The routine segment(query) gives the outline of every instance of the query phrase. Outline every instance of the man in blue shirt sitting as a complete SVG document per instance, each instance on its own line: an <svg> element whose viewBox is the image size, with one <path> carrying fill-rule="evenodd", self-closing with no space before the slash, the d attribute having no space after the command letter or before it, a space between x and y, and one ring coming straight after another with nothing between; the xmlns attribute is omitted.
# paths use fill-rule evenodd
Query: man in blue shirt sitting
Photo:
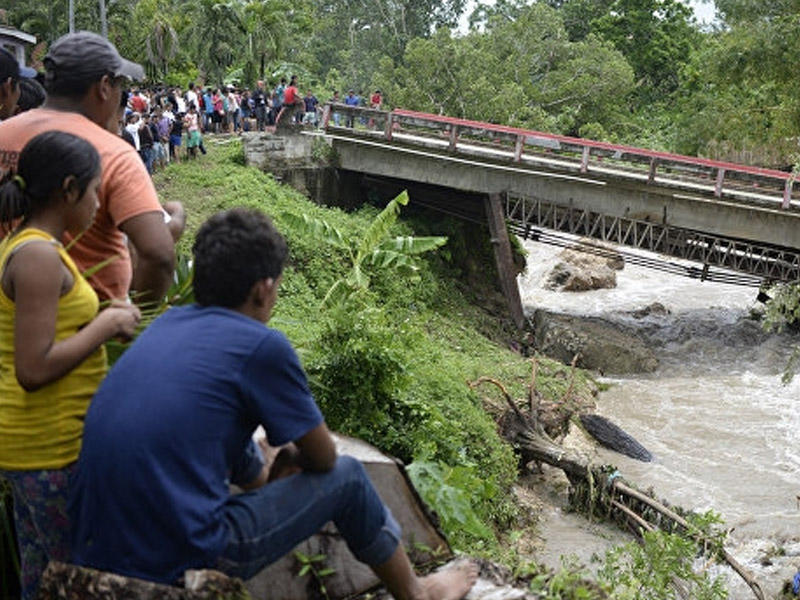
<svg viewBox="0 0 800 600"><path fill-rule="evenodd" d="M83 445L70 500L73 560L76 564L174 585L188 568L215 568L246 580L332 520L355 556L370 566L397 598L462 598L476 581L476 567L472 564L420 578L415 575L401 543L399 526L377 495L360 463L349 456L336 457L334 442L308 388L306 377L291 345L283 334L267 326L276 298L288 246L266 216L258 212L236 209L215 215L200 229L194 245L196 305L168 310L148 328L114 366L96 394L86 417ZM271 469L264 465L250 438L258 425L264 426L271 447L282 447ZM249 491L237 496L228 492L231 481Z"/></svg>

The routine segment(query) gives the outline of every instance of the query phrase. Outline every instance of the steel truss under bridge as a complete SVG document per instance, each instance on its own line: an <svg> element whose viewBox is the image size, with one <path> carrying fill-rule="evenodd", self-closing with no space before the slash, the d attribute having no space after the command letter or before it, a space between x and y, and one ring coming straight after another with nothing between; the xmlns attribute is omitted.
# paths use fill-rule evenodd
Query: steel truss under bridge
<svg viewBox="0 0 800 600"><path fill-rule="evenodd" d="M505 195L505 212L509 228L520 237L560 246L570 247L608 257L620 252L627 262L695 278L757 287L764 283L773 281L792 282L800 280L800 251L786 248L756 244L743 240L713 236L696 231L657 223L607 215L557 204L538 198L510 193ZM617 245L633 247L702 264L702 267L690 267L665 260L623 251L616 251L586 242L579 242L554 232L561 232L595 239ZM723 268L728 271L715 270L711 267Z"/></svg>

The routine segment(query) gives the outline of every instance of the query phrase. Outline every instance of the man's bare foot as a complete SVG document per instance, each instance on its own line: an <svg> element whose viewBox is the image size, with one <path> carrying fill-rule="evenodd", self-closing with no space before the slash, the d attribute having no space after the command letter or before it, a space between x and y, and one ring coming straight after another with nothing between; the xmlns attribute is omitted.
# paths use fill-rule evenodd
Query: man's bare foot
<svg viewBox="0 0 800 600"><path fill-rule="evenodd" d="M421 578L420 582L429 600L459 600L467 594L476 582L478 575L478 567L474 562L467 560L461 560L447 566L441 570Z"/></svg>

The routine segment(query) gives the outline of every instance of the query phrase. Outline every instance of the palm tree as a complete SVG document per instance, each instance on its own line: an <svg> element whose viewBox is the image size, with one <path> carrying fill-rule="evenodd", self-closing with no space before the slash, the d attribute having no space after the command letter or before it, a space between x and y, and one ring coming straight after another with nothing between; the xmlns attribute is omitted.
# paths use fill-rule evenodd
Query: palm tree
<svg viewBox="0 0 800 600"><path fill-rule="evenodd" d="M262 80L265 76L267 58L277 58L281 54L291 26L289 18L292 13L293 5L287 0L251 0L246 6L244 12L244 21L248 38L248 46L252 60L259 65L258 76Z"/></svg>
<svg viewBox="0 0 800 600"><path fill-rule="evenodd" d="M145 40L146 64L149 74L156 80L163 78L168 74L170 61L176 56L179 46L179 40L177 32L171 23L168 15L160 13L154 19Z"/></svg>
<svg viewBox="0 0 800 600"><path fill-rule="evenodd" d="M189 39L199 68L208 74L215 83L221 83L227 70L246 46L246 29L243 18L244 5L238 0L189 0L183 5L190 14Z"/></svg>

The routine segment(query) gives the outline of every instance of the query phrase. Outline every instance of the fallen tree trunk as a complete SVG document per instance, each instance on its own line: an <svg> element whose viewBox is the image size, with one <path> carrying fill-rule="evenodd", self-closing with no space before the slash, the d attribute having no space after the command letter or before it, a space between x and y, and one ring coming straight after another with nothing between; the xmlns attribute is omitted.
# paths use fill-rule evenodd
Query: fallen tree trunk
<svg viewBox="0 0 800 600"><path fill-rule="evenodd" d="M673 509L625 483L613 468L594 466L560 446L538 431L526 416L515 406L507 414L504 433L520 454L524 462L537 461L559 468L566 474L574 490L589 487L585 498L571 498L573 505L585 505L590 513L626 523L631 522L635 524L634 531L660 529L671 532L679 530L704 545L712 545L710 541L678 513L678 509ZM720 548L720 555L748 585L758 600L765 600L764 594L755 578L724 548ZM624 497L625 503L615 498L617 494ZM657 516L653 518L653 510Z"/></svg>

